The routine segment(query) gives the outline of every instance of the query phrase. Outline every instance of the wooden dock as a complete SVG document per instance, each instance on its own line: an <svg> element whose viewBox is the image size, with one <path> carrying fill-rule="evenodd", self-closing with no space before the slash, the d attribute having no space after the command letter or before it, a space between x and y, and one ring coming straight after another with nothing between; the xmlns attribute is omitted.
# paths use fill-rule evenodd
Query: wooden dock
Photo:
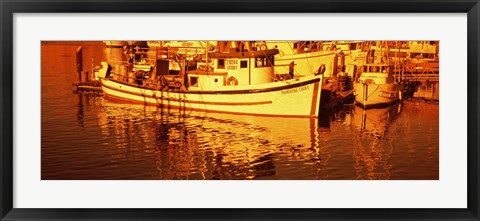
<svg viewBox="0 0 480 221"><path fill-rule="evenodd" d="M73 86L74 86L76 91L87 91L98 92L102 92L101 86L101 82L99 81L90 81L88 82L73 82Z"/></svg>

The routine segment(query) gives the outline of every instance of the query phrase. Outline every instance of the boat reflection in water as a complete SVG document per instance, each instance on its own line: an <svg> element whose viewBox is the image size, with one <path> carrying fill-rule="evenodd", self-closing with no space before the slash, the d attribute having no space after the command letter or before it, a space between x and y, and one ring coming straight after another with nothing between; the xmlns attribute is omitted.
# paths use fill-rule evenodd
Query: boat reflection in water
<svg viewBox="0 0 480 221"><path fill-rule="evenodd" d="M416 118L417 113L434 115L436 110L434 106L421 112L420 106L413 103L401 103L387 108L377 109L364 109L353 105L333 113L328 117L321 117L322 123L316 119L300 118L260 117L255 116L196 112L182 112L176 109L164 109L141 105L121 104L102 99L102 110L97 112L103 141L103 147L110 156L105 163L112 169L111 179L208 180L239 180L248 179L269 180L357 180L438 179L438 137L425 135L425 130L418 130L416 125L406 122L428 120ZM436 123L432 122L427 128L436 128Z"/></svg>
<svg viewBox="0 0 480 221"><path fill-rule="evenodd" d="M354 110L353 120L354 128L358 131L358 135L355 140L355 148L353 152L353 157L355 161L354 167L356 175L356 179L374 179L387 180L391 178L391 176L389 169L393 166L389 161L394 152L394 147L390 127L395 120L399 117L402 108L402 104L400 103L393 106L375 109L365 109L356 106Z"/></svg>
<svg viewBox="0 0 480 221"><path fill-rule="evenodd" d="M303 169L307 174L322 167L318 142L317 119L299 118L264 117L198 112L184 112L141 105L121 104L103 100L104 111L100 111L98 117L100 126L104 137L116 149L111 149L112 158L116 161L129 161L137 155L146 155L154 159L155 171L150 171L150 179L295 179L304 179ZM138 173L145 173L145 169L139 169Z"/></svg>

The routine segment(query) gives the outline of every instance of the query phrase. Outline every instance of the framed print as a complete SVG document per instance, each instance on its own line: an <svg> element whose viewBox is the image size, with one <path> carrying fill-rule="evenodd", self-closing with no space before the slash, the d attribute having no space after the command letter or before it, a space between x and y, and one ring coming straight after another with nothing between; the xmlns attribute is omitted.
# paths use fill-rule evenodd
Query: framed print
<svg viewBox="0 0 480 221"><path fill-rule="evenodd" d="M342 1L336 2L318 1L296 2L290 1L232 2L210 1L115 1L70 2L69 1L2 1L1 74L2 131L1 136L1 220L101 219L156 219L160 220L235 219L267 220L272 219L304 220L311 219L397 219L412 220L429 219L478 220L478 67L478 1L418 1L408 2Z"/></svg>

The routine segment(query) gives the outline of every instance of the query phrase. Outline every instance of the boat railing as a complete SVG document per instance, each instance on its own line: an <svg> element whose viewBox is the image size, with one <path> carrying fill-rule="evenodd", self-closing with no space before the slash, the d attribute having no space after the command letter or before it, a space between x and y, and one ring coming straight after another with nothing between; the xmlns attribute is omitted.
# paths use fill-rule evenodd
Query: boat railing
<svg viewBox="0 0 480 221"><path fill-rule="evenodd" d="M439 62L422 62L418 63L414 62L408 62L401 65L394 67L394 75L396 79L406 80L421 81L429 80L438 81L439 77Z"/></svg>
<svg viewBox="0 0 480 221"><path fill-rule="evenodd" d="M157 50L157 57L161 57L169 59L176 59L178 55L189 55L193 56L206 54L205 53L205 49L203 48L183 47L158 47Z"/></svg>
<svg viewBox="0 0 480 221"><path fill-rule="evenodd" d="M405 73L402 75L402 79L405 80L416 80L420 81L425 80L438 80L439 78L439 74L433 73Z"/></svg>
<svg viewBox="0 0 480 221"><path fill-rule="evenodd" d="M145 80L136 75L126 75L120 74L113 72L111 72L109 76L115 80L128 83L135 83L140 80ZM131 73L133 73L132 71Z"/></svg>
<svg viewBox="0 0 480 221"><path fill-rule="evenodd" d="M158 76L154 79L150 79L147 75L143 75L139 76L133 72L129 72L133 75L125 76L127 75L118 74L114 72L110 72L110 77L118 81L133 84L141 85L146 87L155 88L161 87L165 86L172 89L177 89L183 86L183 78L177 75L162 75Z"/></svg>

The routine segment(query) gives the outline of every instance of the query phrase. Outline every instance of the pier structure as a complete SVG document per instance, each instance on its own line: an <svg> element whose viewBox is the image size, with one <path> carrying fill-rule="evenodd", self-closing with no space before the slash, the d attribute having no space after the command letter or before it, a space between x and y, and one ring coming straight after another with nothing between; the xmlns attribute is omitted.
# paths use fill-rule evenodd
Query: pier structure
<svg viewBox="0 0 480 221"><path fill-rule="evenodd" d="M96 80L94 74L95 68L93 64L94 62L93 58L92 57L91 70L89 71L83 70L83 49L80 45L77 49L76 54L76 70L77 80L72 83L74 87L74 90L78 92L94 92L98 93L102 92L100 81L99 82L97 78Z"/></svg>
<svg viewBox="0 0 480 221"><path fill-rule="evenodd" d="M390 63L393 67L393 75L397 83L402 81L404 94L411 97L432 100L439 100L439 46L438 42L432 41L394 41L385 43L379 42L372 43L368 49L366 62L383 62Z"/></svg>

